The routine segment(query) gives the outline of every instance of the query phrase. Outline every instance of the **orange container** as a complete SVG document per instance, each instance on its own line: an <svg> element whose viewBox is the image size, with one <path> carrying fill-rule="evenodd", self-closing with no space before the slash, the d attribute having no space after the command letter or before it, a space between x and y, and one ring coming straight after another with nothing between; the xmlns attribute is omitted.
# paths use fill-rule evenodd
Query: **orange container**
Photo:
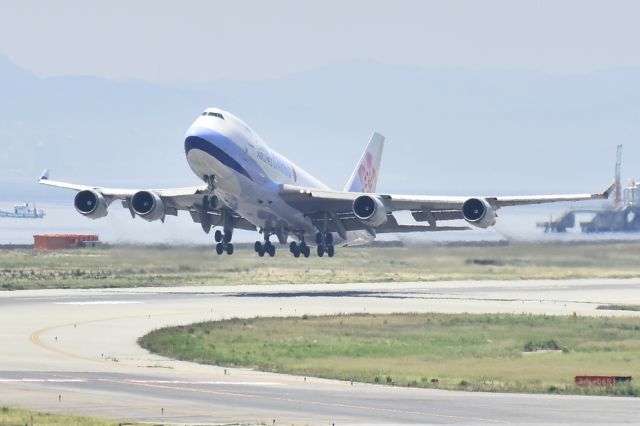
<svg viewBox="0 0 640 426"><path fill-rule="evenodd" d="M38 234L34 236L34 246L36 250L48 250L67 249L87 246L88 245L93 245L99 241L98 235L94 234Z"/></svg>

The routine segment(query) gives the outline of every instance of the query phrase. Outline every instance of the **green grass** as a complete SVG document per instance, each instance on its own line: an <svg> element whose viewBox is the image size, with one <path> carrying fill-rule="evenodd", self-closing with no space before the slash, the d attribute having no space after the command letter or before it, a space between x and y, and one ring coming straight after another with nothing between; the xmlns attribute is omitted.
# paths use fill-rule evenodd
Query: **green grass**
<svg viewBox="0 0 640 426"><path fill-rule="evenodd" d="M629 305L615 304L612 304L608 305L600 305L595 309L602 310L614 310L633 311L640 311L640 305Z"/></svg>
<svg viewBox="0 0 640 426"><path fill-rule="evenodd" d="M565 317L498 314L396 314L392 315L356 315L291 318L237 319L175 327L154 331L139 339L141 346L155 353L174 358L207 364L248 367L260 370L402 386L484 391L585 394L640 395L640 387L633 385L604 388L578 387L573 384L575 375L629 375L637 377L640 373L640 321L636 318Z"/></svg>
<svg viewBox="0 0 640 426"><path fill-rule="evenodd" d="M237 284L383 282L411 281L513 279L548 279L608 277L627 278L640 276L640 243L604 244L520 244L505 246L462 247L425 245L391 248L339 248L333 259L316 257L295 259L282 246L275 258L260 258L250 249L237 249L233 256L216 256L212 247L184 247L172 248L122 247L44 252L28 250L0 250L0 288L6 290L38 288L77 288Z"/></svg>
<svg viewBox="0 0 640 426"><path fill-rule="evenodd" d="M132 423L124 423L116 421L83 416L76 416L38 412L2 406L0 409L0 426L21 426L19 425L32 426L115 426L123 424L130 425L135 425Z"/></svg>

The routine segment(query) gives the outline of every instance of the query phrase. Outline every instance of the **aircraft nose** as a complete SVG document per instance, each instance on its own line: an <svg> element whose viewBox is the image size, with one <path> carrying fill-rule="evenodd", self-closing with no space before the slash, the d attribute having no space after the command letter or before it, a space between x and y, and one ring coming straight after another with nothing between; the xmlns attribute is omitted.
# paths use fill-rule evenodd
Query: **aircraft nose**
<svg viewBox="0 0 640 426"><path fill-rule="evenodd" d="M244 157L244 150L231 139L227 136L211 129L203 128L194 128L189 131L185 138L185 152L188 158L190 153L193 149L206 154L218 161L225 166L246 177L250 180L253 180L247 169L240 163L240 159Z"/></svg>

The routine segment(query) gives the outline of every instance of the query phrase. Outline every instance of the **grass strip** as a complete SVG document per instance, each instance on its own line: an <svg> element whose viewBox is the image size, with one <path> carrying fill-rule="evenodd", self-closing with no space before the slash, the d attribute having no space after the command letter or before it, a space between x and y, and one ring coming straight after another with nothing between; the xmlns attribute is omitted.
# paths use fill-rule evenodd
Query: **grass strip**
<svg viewBox="0 0 640 426"><path fill-rule="evenodd" d="M640 323L637 318L568 317L500 314L434 314L306 316L295 318L235 319L156 330L140 338L139 344L152 352L176 359L233 367L246 367L260 370L391 385L459 390L542 393L620 395L640 396L640 388L636 384L607 387L578 387L573 383L575 375L611 375L638 376L640 371Z"/></svg>
<svg viewBox="0 0 640 426"><path fill-rule="evenodd" d="M82 416L78 416L40 412L2 406L0 409L0 426L16 426L20 425L31 426L108 426L129 425L134 426L139 423L124 423L120 421L109 420L92 417Z"/></svg>
<svg viewBox="0 0 640 426"><path fill-rule="evenodd" d="M233 256L216 256L212 247L121 247L43 252L28 250L0 250L0 289L9 290L48 288L94 288L154 286L303 283L389 282L467 280L562 279L573 278L628 278L640 276L640 243L588 244L516 244L505 246L481 246L471 247L420 245L400 247L337 248L335 258L293 258L286 247L281 247L275 258L260 258L249 248L238 248Z"/></svg>
<svg viewBox="0 0 640 426"><path fill-rule="evenodd" d="M627 305L615 304L612 304L608 305L600 305L595 309L602 310L614 310L633 311L640 311L640 305Z"/></svg>

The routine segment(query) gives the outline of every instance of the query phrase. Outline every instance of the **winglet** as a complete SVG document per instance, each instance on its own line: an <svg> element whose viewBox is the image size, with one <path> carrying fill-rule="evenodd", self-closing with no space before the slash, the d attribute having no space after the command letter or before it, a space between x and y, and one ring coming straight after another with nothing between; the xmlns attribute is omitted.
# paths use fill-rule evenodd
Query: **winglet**
<svg viewBox="0 0 640 426"><path fill-rule="evenodd" d="M42 173L39 179L40 180L47 180L49 179L50 171L49 169L45 169Z"/></svg>
<svg viewBox="0 0 640 426"><path fill-rule="evenodd" d="M611 186L607 188L604 192L595 194L594 193L593 198L600 199L608 199L613 191L615 190L616 185L615 181Z"/></svg>

